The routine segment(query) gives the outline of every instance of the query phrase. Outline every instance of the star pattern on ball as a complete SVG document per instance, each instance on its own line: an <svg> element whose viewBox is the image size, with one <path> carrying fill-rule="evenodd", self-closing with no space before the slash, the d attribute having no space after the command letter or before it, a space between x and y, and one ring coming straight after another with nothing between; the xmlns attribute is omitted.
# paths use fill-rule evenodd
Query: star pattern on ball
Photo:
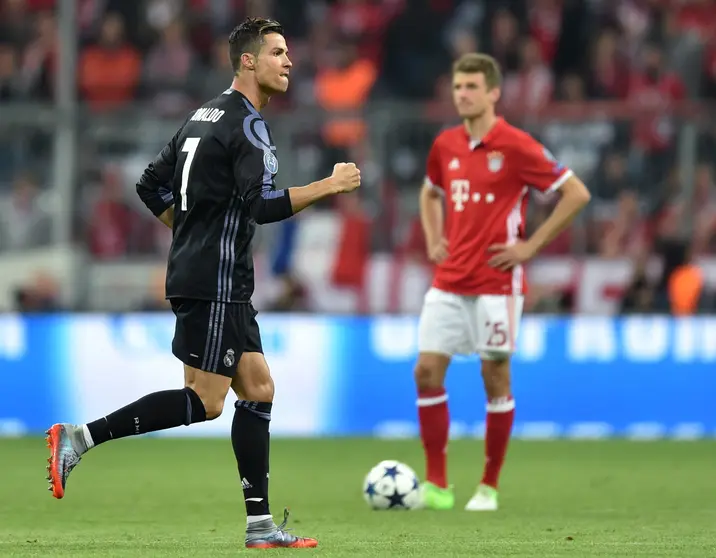
<svg viewBox="0 0 716 558"><path fill-rule="evenodd" d="M376 493L375 487L375 483L368 483L368 484L365 489L365 493L370 497L372 498Z"/></svg>
<svg viewBox="0 0 716 558"><path fill-rule="evenodd" d="M385 467L385 471L384 476L389 477L390 477L395 480L398 476L400 473L398 470L398 465L390 467Z"/></svg>
<svg viewBox="0 0 716 558"><path fill-rule="evenodd" d="M403 507L404 504L403 499L403 495L399 493L397 489L396 489L393 494L388 497L389 501L390 501L389 508L399 507Z"/></svg>

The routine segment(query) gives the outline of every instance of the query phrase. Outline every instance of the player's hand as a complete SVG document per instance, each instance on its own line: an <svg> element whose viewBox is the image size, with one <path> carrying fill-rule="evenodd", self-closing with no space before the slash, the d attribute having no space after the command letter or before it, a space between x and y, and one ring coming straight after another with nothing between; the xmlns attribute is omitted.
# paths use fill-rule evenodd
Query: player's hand
<svg viewBox="0 0 716 558"><path fill-rule="evenodd" d="M534 256L534 251L528 243L519 241L514 244L509 245L505 244L495 244L488 247L488 251L496 254L487 262L491 267L499 269L503 271L507 271L520 264L528 260Z"/></svg>
<svg viewBox="0 0 716 558"><path fill-rule="evenodd" d="M354 163L335 163L331 179L333 180L337 193L346 193L351 192L358 188L361 182L360 177L360 171Z"/></svg>
<svg viewBox="0 0 716 558"><path fill-rule="evenodd" d="M434 242L427 247L428 257L431 262L438 264L442 263L448 256L448 243L446 238L441 237L435 242Z"/></svg>

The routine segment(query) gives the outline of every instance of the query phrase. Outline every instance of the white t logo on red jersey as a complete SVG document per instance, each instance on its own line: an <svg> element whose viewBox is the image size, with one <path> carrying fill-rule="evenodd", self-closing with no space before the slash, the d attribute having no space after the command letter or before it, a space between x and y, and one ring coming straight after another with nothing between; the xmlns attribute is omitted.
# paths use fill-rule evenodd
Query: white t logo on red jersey
<svg viewBox="0 0 716 558"><path fill-rule="evenodd" d="M489 192L483 195L479 192L470 193L470 184L469 180L463 179L456 179L451 181L451 199L454 204L454 210L458 212L464 211L467 202L471 200L474 203L479 203L482 201L485 203L490 204L495 201L495 196L493 193Z"/></svg>
<svg viewBox="0 0 716 558"><path fill-rule="evenodd" d="M455 211L463 211L465 207L465 204L469 199L470 184L468 180L462 179L451 180L451 199L454 203L454 207Z"/></svg>

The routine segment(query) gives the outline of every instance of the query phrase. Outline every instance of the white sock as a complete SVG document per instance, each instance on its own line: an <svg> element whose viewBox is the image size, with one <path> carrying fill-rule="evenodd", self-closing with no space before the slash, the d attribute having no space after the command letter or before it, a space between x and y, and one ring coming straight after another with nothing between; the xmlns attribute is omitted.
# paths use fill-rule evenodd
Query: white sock
<svg viewBox="0 0 716 558"><path fill-rule="evenodd" d="M94 447L94 442L91 435L87 425L85 423L82 427L83 435L85 442L86 446L88 450Z"/></svg>
<svg viewBox="0 0 716 558"><path fill-rule="evenodd" d="M272 515L268 514L268 515L247 516L247 525L251 525L251 524L263 521L270 519L272 519Z"/></svg>

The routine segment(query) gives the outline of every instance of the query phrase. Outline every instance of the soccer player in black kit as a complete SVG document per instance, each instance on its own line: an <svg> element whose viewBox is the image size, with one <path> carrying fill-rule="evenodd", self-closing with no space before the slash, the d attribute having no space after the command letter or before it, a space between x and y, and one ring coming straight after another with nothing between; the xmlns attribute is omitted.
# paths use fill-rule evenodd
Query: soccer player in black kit
<svg viewBox="0 0 716 558"><path fill-rule="evenodd" d="M152 393L104 417L84 425L54 424L47 432L50 489L56 498L63 498L67 479L82 455L102 442L214 419L220 415L230 387L237 395L231 437L243 489L247 515L246 548L309 548L318 545L315 539L294 536L284 530L288 512L284 511L284 522L277 527L268 508L269 432L274 386L262 349L256 313L251 303L254 283L251 243L256 225L286 219L326 196L353 191L360 185L360 172L353 163L337 163L330 177L305 186L277 190L273 181L278 170L278 159L269 128L260 113L272 95L286 92L291 65L281 25L271 20L250 18L234 29L229 40L229 54L235 75L231 87L191 114L173 138L147 168L137 184L137 193L152 213L173 230L173 239L168 259L166 293L177 319L172 351L184 364L185 388Z"/></svg>

